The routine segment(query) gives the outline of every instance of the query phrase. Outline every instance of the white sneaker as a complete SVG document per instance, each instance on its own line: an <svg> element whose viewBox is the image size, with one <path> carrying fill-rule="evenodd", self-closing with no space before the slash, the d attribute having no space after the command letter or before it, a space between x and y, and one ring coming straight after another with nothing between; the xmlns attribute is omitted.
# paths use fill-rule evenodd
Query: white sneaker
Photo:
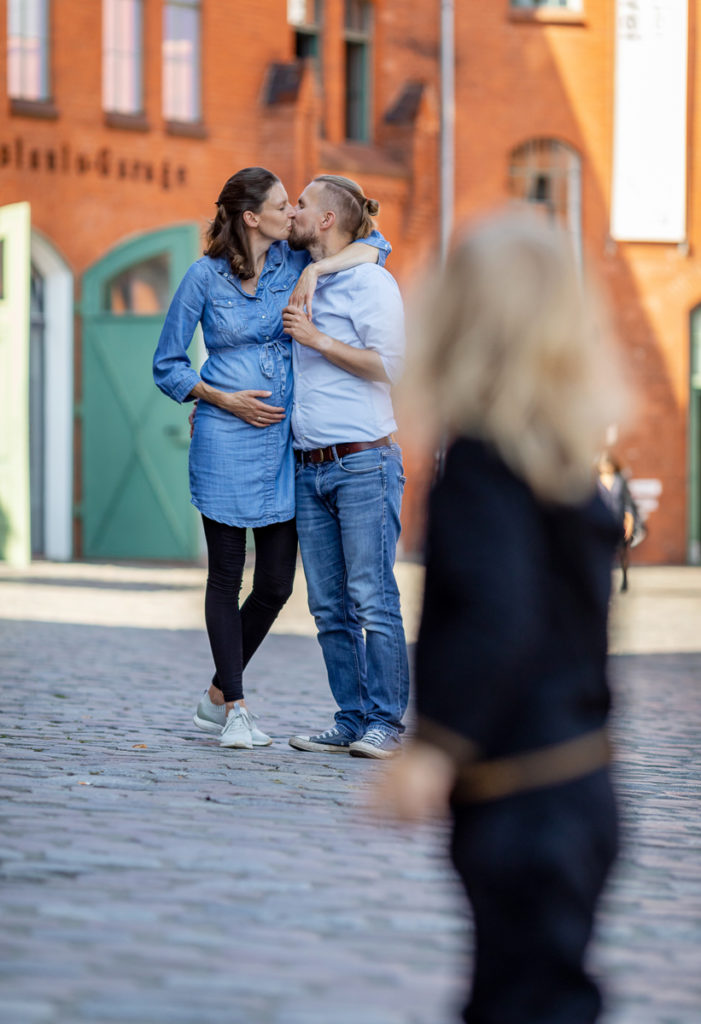
<svg viewBox="0 0 701 1024"><path fill-rule="evenodd" d="M211 733L220 734L226 722L226 712L225 705L215 705L211 700L207 690L205 690L196 710L193 721L201 729ZM255 723L256 714L249 712L251 733L253 746L264 746L271 745L273 741L271 737L263 732Z"/></svg>
<svg viewBox="0 0 701 1024"><path fill-rule="evenodd" d="M255 723L255 718L258 716L251 712L249 712L249 717L251 725L251 733L253 746L267 746L273 743L272 737L264 733Z"/></svg>
<svg viewBox="0 0 701 1024"><path fill-rule="evenodd" d="M233 709L228 714L220 738L220 745L229 748L244 748L251 749L253 744L250 715L246 709L239 704L235 704Z"/></svg>

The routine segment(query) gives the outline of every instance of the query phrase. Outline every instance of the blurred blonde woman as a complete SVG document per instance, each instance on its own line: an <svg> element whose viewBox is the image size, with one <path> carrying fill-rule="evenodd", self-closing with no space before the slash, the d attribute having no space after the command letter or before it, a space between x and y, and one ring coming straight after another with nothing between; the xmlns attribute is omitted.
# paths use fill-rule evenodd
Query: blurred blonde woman
<svg viewBox="0 0 701 1024"><path fill-rule="evenodd" d="M471 994L462 1019L471 1024L582 1024L596 1020L602 999L583 963L597 902L617 849L617 817L608 768L609 750L605 729L610 700L606 671L608 606L612 559L620 530L597 491L594 464L607 426L619 417L622 390L612 371L612 354L591 295L584 290L569 240L555 228L524 214L506 213L479 224L454 251L432 293L413 378L421 381L426 409L433 406L435 431L451 438L442 475L429 501L425 590L416 657L416 734L412 743L380 782L375 799L380 809L405 821L449 810L453 818L452 857L472 907L476 944Z"/></svg>

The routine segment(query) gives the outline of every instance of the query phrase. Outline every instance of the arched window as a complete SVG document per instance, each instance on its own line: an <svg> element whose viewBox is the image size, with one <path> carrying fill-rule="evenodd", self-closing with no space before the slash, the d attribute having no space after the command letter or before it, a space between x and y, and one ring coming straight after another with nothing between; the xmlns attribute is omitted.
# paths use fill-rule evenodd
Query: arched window
<svg viewBox="0 0 701 1024"><path fill-rule="evenodd" d="M547 216L557 219L572 235L576 252L581 254L581 159L573 148L557 140L540 138L530 140L513 151L510 158L509 177L510 192L513 197L540 206Z"/></svg>
<svg viewBox="0 0 701 1024"><path fill-rule="evenodd" d="M113 314L153 315L166 310L170 295L170 259L166 252L130 266L105 282L103 293L103 309Z"/></svg>

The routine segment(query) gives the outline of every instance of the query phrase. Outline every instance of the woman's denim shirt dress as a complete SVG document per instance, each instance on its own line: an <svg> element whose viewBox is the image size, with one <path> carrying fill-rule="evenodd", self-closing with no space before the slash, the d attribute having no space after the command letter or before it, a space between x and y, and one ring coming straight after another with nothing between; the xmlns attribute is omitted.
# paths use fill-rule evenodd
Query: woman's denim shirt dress
<svg viewBox="0 0 701 1024"><path fill-rule="evenodd" d="M202 257L188 269L169 307L154 358L154 380L162 392L179 403L185 401L199 380L226 392L254 389L272 392L262 401L285 409L283 422L259 429L234 415L200 399L188 458L192 504L206 517L232 526L257 527L288 520L295 515L294 462L290 432L293 391L291 340L282 329L282 313L301 271L311 261L307 251L293 252L285 241L271 245L254 296L246 293L225 258ZM208 355L199 373L192 367L187 351L200 322ZM377 231L362 241L380 249L379 263L383 265L391 247Z"/></svg>

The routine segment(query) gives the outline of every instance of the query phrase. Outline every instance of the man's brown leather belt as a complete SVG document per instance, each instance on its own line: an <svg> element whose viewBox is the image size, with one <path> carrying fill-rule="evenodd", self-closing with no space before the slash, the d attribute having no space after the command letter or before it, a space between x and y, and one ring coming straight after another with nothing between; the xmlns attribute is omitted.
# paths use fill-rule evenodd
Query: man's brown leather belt
<svg viewBox="0 0 701 1024"><path fill-rule="evenodd" d="M295 456L298 462L316 464L340 458L350 454L370 449L392 445L392 436L386 436L376 440L342 443L325 447L308 450L295 449Z"/></svg>

